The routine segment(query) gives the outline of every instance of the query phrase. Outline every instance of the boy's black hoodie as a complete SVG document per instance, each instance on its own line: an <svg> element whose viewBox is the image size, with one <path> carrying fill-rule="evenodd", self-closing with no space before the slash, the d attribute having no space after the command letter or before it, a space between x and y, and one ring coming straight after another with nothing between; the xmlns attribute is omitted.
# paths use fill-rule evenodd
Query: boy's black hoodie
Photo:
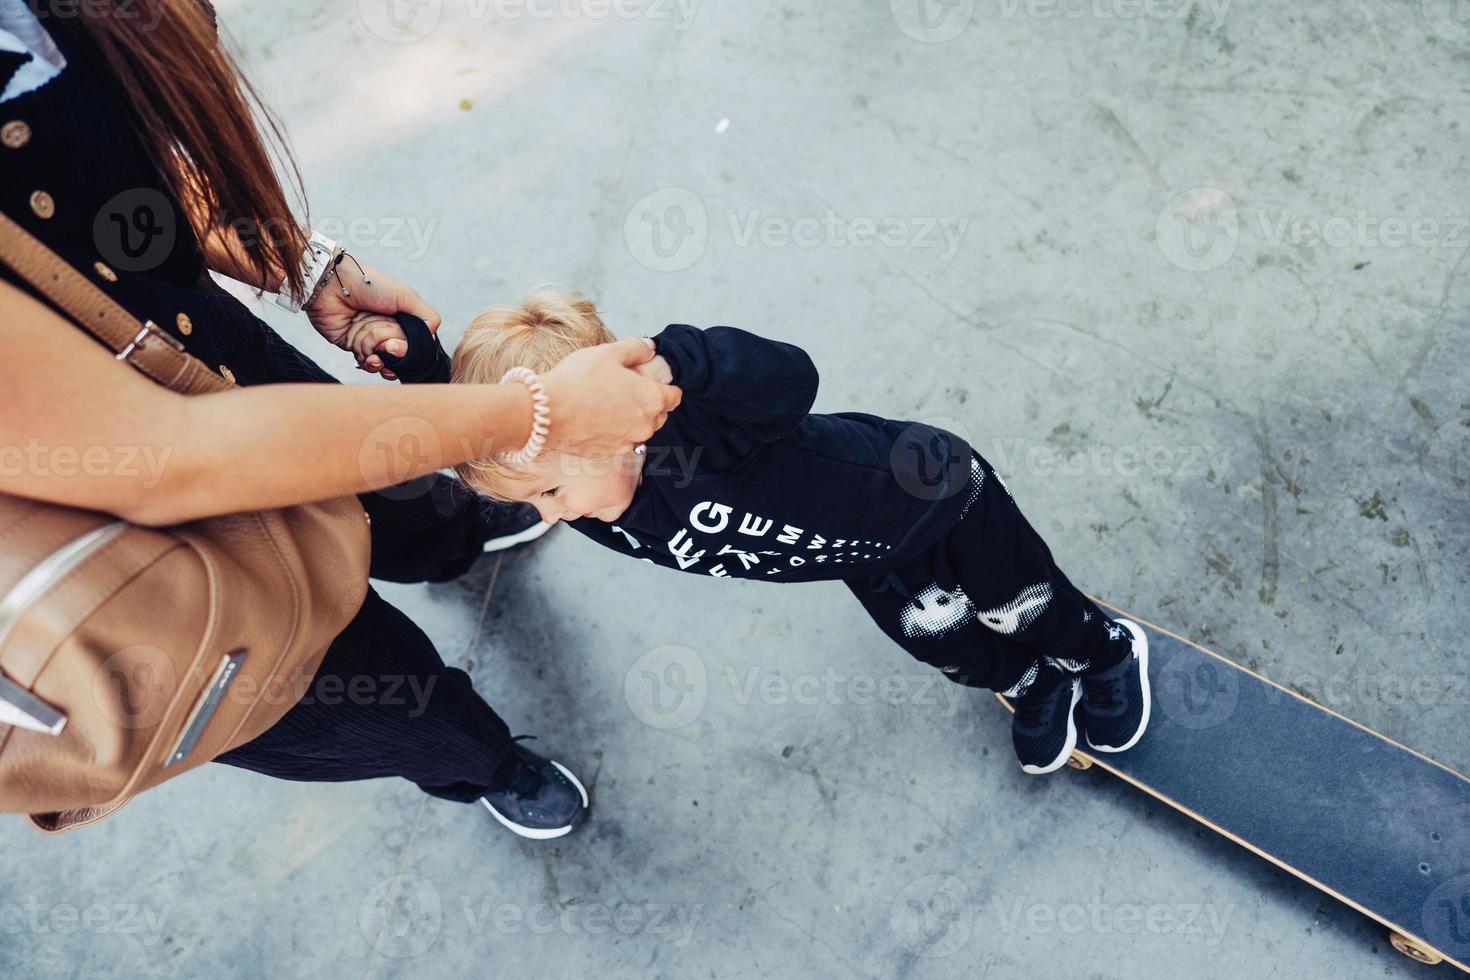
<svg viewBox="0 0 1470 980"><path fill-rule="evenodd" d="M818 388L818 373L804 350L729 327L697 328L675 323L653 339L684 395L681 405L649 441L642 481L627 511L614 524L587 517L569 523L580 532L614 550L658 564L701 574L788 582L858 578L897 569L927 552L957 521L968 500L972 450L959 437L935 427L856 413L809 414ZM391 368L414 359L437 362L429 375L397 373L406 381L448 381L447 357L420 355L427 332L409 331L410 348L406 359L385 358Z"/></svg>

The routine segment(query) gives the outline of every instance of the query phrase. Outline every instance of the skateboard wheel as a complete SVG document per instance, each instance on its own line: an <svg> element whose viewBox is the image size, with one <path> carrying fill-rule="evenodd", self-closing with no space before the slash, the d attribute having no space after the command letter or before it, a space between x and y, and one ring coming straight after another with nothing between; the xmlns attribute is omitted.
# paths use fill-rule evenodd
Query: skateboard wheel
<svg viewBox="0 0 1470 980"><path fill-rule="evenodd" d="M1390 932L1389 939L1392 946L1403 955L1418 962L1430 965L1434 965L1443 961L1443 955L1436 950L1418 941L1405 936L1397 932Z"/></svg>
<svg viewBox="0 0 1470 980"><path fill-rule="evenodd" d="M1092 767L1093 761L1074 752L1068 759L1066 765L1070 768L1081 771L1086 770Z"/></svg>

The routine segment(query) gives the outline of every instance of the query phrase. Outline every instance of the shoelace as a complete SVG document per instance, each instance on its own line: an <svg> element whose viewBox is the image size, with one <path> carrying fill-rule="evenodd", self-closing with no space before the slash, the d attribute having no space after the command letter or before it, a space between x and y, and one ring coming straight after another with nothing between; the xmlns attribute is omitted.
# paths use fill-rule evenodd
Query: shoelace
<svg viewBox="0 0 1470 980"><path fill-rule="evenodd" d="M524 760L520 760L517 766L517 770L507 787L514 796L523 799L536 797L545 785L546 781L544 776L537 769L525 764ZM513 741L518 743L523 740L535 740L536 736L530 735L513 736Z"/></svg>
<svg viewBox="0 0 1470 980"><path fill-rule="evenodd" d="M1038 690L1037 697L1023 697L1015 703L1021 725L1033 727L1043 723L1053 701L1068 689L1066 680L1057 682L1055 690L1050 690L1043 693ZM1033 691L1036 683L1046 683L1039 678L1033 685Z"/></svg>
<svg viewBox="0 0 1470 980"><path fill-rule="evenodd" d="M1116 676L1106 676L1094 678L1084 678L1083 682L1089 701L1094 707L1104 710L1112 709L1123 703L1124 678Z"/></svg>

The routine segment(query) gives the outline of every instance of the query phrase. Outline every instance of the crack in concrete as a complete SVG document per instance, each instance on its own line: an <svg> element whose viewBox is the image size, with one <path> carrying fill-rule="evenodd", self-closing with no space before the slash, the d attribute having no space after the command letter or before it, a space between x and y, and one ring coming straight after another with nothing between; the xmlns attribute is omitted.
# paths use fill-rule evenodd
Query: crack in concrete
<svg viewBox="0 0 1470 980"><path fill-rule="evenodd" d="M1275 461L1270 451L1269 434L1266 422L1261 418L1258 422L1255 439L1261 454L1261 495L1263 510L1262 573L1261 585L1258 594L1261 602L1266 605L1275 605L1280 567L1279 540L1280 531L1279 508L1275 483Z"/></svg>

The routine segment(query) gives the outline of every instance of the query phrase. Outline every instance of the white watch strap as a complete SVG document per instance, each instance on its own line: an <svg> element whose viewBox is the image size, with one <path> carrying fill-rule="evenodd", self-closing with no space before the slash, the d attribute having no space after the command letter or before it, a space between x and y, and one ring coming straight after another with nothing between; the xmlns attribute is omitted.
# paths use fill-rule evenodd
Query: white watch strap
<svg viewBox="0 0 1470 980"><path fill-rule="evenodd" d="M289 288L283 287L274 300L278 305L292 312L299 312L315 293L323 278L329 271L338 246L336 242L313 229L301 258L303 286L306 292L299 298L291 296Z"/></svg>

